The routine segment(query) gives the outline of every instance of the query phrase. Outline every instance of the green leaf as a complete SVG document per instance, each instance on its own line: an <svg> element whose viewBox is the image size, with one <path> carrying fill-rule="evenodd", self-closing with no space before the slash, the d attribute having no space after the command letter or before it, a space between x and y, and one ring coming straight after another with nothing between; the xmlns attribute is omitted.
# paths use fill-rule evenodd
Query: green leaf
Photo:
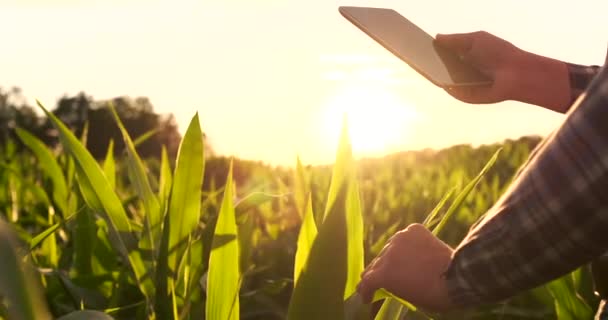
<svg viewBox="0 0 608 320"><path fill-rule="evenodd" d="M50 233L47 238L42 245L42 250L43 254L47 261L47 265L52 268L56 268L58 264L59 257L58 252L58 248L55 233ZM48 223L52 225L55 221L55 211L53 206L48 206L47 213L48 211Z"/></svg>
<svg viewBox="0 0 608 320"><path fill-rule="evenodd" d="M128 157L127 163L130 180L140 198L144 204L145 212L145 228L147 241L143 241L143 249L147 249L152 250L154 259L157 257L156 248L158 247L161 235L161 210L159 202L150 185L147 175L146 169L138 154L132 141L127 131L112 104L109 107L120 130L125 144ZM152 265L151 271L154 272L154 266Z"/></svg>
<svg viewBox="0 0 608 320"><path fill-rule="evenodd" d="M360 280L360 276L364 269L364 245L363 241L364 235L362 214L358 183L353 172L350 178L350 184L348 190L348 195L346 201L347 242L348 249L347 280L344 295L344 299L356 292L357 286Z"/></svg>
<svg viewBox="0 0 608 320"><path fill-rule="evenodd" d="M114 318L102 312L90 310L79 310L81 311L76 311L69 314L61 317L56 320L114 320Z"/></svg>
<svg viewBox="0 0 608 320"><path fill-rule="evenodd" d="M435 219L436 221L439 214L439 213L443 208L448 200L450 199L456 190L456 186L448 191L434 208L427 216L423 222L422 224L427 228L435 224Z"/></svg>
<svg viewBox="0 0 608 320"><path fill-rule="evenodd" d="M95 222L94 214L88 208L80 212L76 215L75 221L75 225L72 230L72 234L74 250L73 263L74 271L80 276L92 274L92 264L95 244L97 239L96 235L97 231L97 226Z"/></svg>
<svg viewBox="0 0 608 320"><path fill-rule="evenodd" d="M297 242L297 250L295 255L294 272L294 285L296 285L301 271L304 267L308 258L309 253L317 235L317 228L314 220L314 216L312 206L312 197L309 195L302 223Z"/></svg>
<svg viewBox="0 0 608 320"><path fill-rule="evenodd" d="M106 177L112 189L116 189L116 167L114 157L114 141L111 139L108 147L105 159L103 165L103 170Z"/></svg>
<svg viewBox="0 0 608 320"><path fill-rule="evenodd" d="M44 108L39 101L38 104L58 131L60 140L65 149L71 154L75 161L78 182L80 189L87 204L102 216L107 223L114 248L131 268L142 292L149 297L153 295L154 288L149 281L143 282L143 277L146 272L139 252L131 249L135 247L136 243L132 227L118 197L96 161L93 157L67 127L53 114Z"/></svg>
<svg viewBox="0 0 608 320"><path fill-rule="evenodd" d="M364 269L363 225L359 191L355 166L355 162L353 158L351 145L348 134L348 125L345 117L339 142L337 155L335 164L333 168L332 175L326 206L326 213L328 208L334 204L337 198L337 192L343 187L347 188L346 192L345 206L346 212L347 246L348 257L347 266L347 281L343 297L346 299L352 295L355 291L360 279L360 275Z"/></svg>
<svg viewBox="0 0 608 320"><path fill-rule="evenodd" d="M165 146L163 146L161 156L161 163L159 184L159 188L158 195L160 202L161 208L161 212L164 214L166 210L166 207L169 202L169 200L172 184L172 175L170 165L168 158L167 151Z"/></svg>
<svg viewBox="0 0 608 320"><path fill-rule="evenodd" d="M241 199L235 204L235 208L240 212L245 212L251 209L258 207L264 203L277 199L281 198L285 196L284 194L273 194L262 192L252 192Z"/></svg>
<svg viewBox="0 0 608 320"><path fill-rule="evenodd" d="M137 147L148 140L158 132L158 129L152 129L148 131L139 136L133 141L133 145L136 147Z"/></svg>
<svg viewBox="0 0 608 320"><path fill-rule="evenodd" d="M333 320L344 319L344 291L347 279L346 273L347 267L347 247L346 210L345 206L347 191L345 184L339 191L333 205L328 212L315 239L304 267L301 271L293 291L288 310L288 320L295 320L304 319Z"/></svg>
<svg viewBox="0 0 608 320"><path fill-rule="evenodd" d="M395 295L383 288L381 288L374 293L374 296L372 301L375 302L384 299L391 299L399 303L404 306L408 309L415 311L418 309L413 305L399 297Z"/></svg>
<svg viewBox="0 0 608 320"><path fill-rule="evenodd" d="M8 225L2 220L0 220L0 262L0 294L7 303L9 319L22 320L41 320L52 319L46 307L46 301L36 275L32 267L28 264L24 263L17 251L19 245L16 237Z"/></svg>
<svg viewBox="0 0 608 320"><path fill-rule="evenodd" d="M555 308L558 320L593 319L593 311L589 305L585 302L575 290L573 280L570 273L545 285L554 299Z"/></svg>
<svg viewBox="0 0 608 320"><path fill-rule="evenodd" d="M52 152L48 149L44 143L34 136L21 128L16 128L16 133L25 145L35 154L38 159L38 163L42 169L52 182L53 188L52 194L55 205L61 210L62 214L67 215L67 209L66 207L68 195L68 191L64 175Z"/></svg>
<svg viewBox="0 0 608 320"><path fill-rule="evenodd" d="M55 232L68 221L70 220L78 214L81 210L77 210L79 211L73 214L72 214L60 222L54 224L49 227L32 238L29 242L29 249L31 250L33 249L42 243L47 237Z"/></svg>
<svg viewBox="0 0 608 320"><path fill-rule="evenodd" d="M169 284L178 282L178 264L185 252L192 233L197 227L200 219L201 195L204 167L203 140L197 113L193 118L179 147L177 162L173 178L169 172L169 163L166 156L166 151L163 152L165 160L162 160L160 186L161 200L166 199L167 212L164 217L162 235L158 257L156 283L157 294L155 308L158 319L170 319L173 315Z"/></svg>
<svg viewBox="0 0 608 320"><path fill-rule="evenodd" d="M174 174L168 212L169 218L171 220L169 234L169 251L168 264L170 272L176 272L177 268L177 264L184 252L190 235L197 227L200 219L201 195L204 167L204 161L203 138L199 122L198 113L193 118L180 145L178 153L178 158Z"/></svg>
<svg viewBox="0 0 608 320"><path fill-rule="evenodd" d="M62 223L56 223L51 226L31 239L29 243L30 250L34 249L36 247L46 239L49 235L54 233L60 227L61 227Z"/></svg>
<svg viewBox="0 0 608 320"><path fill-rule="evenodd" d="M466 198L469 194L481 180L486 173L490 170L495 163L501 150L502 149L498 149L493 155L476 177L467 184L464 189L460 192L447 210L445 214L436 227L431 232L436 236L439 234L447 222L450 218L460 207Z"/></svg>
<svg viewBox="0 0 608 320"><path fill-rule="evenodd" d="M190 247L188 251L188 264L190 272L188 277L184 277L187 281L189 277L189 283L187 283L187 289L185 292L184 298L186 301L190 300L192 295L198 291L200 294L200 287L198 284L203 273L202 264L203 266L203 242L201 239L197 239L191 241ZM188 311L183 309L182 314L184 311Z"/></svg>
<svg viewBox="0 0 608 320"><path fill-rule="evenodd" d="M211 320L238 320L240 315L239 306L239 284L240 280L239 261L239 249L237 241L237 230L235 213L233 201L232 162L231 163L225 188L224 195L213 238L212 250L210 256L209 267L207 279L206 319Z"/></svg>
<svg viewBox="0 0 608 320"><path fill-rule="evenodd" d="M168 259L169 255L169 233L171 222L172 222L169 215L165 214L158 257L155 283L156 291L156 296L154 305L154 309L157 317L160 319L171 319L172 315L172 306L170 296L169 283L174 281L174 279L169 271Z"/></svg>
<svg viewBox="0 0 608 320"><path fill-rule="evenodd" d="M399 320L404 309L402 304L395 300L388 297L383 303L380 309L373 320ZM404 310L407 312L407 309Z"/></svg>
<svg viewBox="0 0 608 320"><path fill-rule="evenodd" d="M64 288L66 293L68 293L71 299L74 303L79 305L83 308L87 308L94 309L103 308L108 302L106 298L102 293L93 289L89 287L84 287L75 283L67 274L61 271L57 271L55 274Z"/></svg>

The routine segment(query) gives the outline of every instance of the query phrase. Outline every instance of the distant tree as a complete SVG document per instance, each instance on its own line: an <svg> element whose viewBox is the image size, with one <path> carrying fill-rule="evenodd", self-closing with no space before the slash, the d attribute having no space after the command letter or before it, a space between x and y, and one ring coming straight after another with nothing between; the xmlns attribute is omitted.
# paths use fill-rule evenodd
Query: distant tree
<svg viewBox="0 0 608 320"><path fill-rule="evenodd" d="M91 110L93 102L91 97L87 96L83 91L76 96L72 97L65 95L59 99L55 108L52 112L70 128L77 136L81 136L84 126L88 119L90 110Z"/></svg>
<svg viewBox="0 0 608 320"><path fill-rule="evenodd" d="M143 157L160 157L162 146L166 146L168 153L172 156L176 155L181 139L176 122L173 115L160 115L154 112L153 106L148 98L144 97L139 97L134 99L127 97L118 97L107 101L100 101L95 103L95 106L89 114L89 133L88 137L92 147L94 145L100 147L104 147L100 150L91 150L92 153L101 156L105 154L106 150L105 146L109 143L109 138L113 138L117 146L116 150L120 150L123 146L121 136L108 107L109 103L112 103L130 135L134 140L148 132L155 131L153 135L137 147L139 154Z"/></svg>
<svg viewBox="0 0 608 320"><path fill-rule="evenodd" d="M94 157L100 159L104 157L111 139L115 142L115 154L125 151L122 136L108 107L110 103L114 105L119 116L133 140L150 132L154 133L136 148L143 158L160 157L163 144L167 148L171 160L176 156L181 138L176 121L173 115L161 115L154 112L154 108L150 100L146 97L131 98L126 96L105 100L95 100L83 91L74 96L65 95L60 98L52 112L56 116L79 137L83 134L84 126L88 123L87 147ZM9 140L16 140L15 128L19 127L25 129L34 134L49 145L53 146L58 144L57 132L48 119L40 117L35 108L28 105L20 89L16 87L6 90L0 87L0 145ZM205 151L207 156L212 155L212 149L205 140Z"/></svg>
<svg viewBox="0 0 608 320"><path fill-rule="evenodd" d="M176 123L172 115L160 115L154 112L153 105L147 97L140 97L133 99L129 97L118 97L108 100L96 101L91 97L82 92L74 96L64 96L58 102L56 107L52 112L60 119L78 136L82 135L86 123L89 127L87 138L87 147L93 156L99 159L104 158L111 138L115 143L115 152L120 153L124 148L122 136L108 106L112 103L133 140L149 132L155 133L137 147L138 153L144 158L160 156L163 144L171 156L175 156L181 139ZM53 135L48 133L48 144L54 144ZM46 129L50 129L51 125L47 120Z"/></svg>
<svg viewBox="0 0 608 320"><path fill-rule="evenodd" d="M15 137L14 128L20 127L38 135L40 134L40 119L32 107L27 104L25 99L22 94L21 89L17 87L14 87L9 90L0 89L0 143L4 143L8 139L14 139Z"/></svg>

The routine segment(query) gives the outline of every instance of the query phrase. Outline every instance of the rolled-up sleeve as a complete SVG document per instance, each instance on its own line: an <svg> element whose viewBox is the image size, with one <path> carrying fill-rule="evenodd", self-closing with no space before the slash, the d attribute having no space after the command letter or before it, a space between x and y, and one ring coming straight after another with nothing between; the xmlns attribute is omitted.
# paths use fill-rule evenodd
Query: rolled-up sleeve
<svg viewBox="0 0 608 320"><path fill-rule="evenodd" d="M467 236L454 252L453 259L445 275L450 297L455 305L462 307L499 301L563 275L590 261L608 250L608 69L604 67L570 109L563 124L540 144L525 165L518 173L509 189L490 210L482 221L471 229Z"/></svg>

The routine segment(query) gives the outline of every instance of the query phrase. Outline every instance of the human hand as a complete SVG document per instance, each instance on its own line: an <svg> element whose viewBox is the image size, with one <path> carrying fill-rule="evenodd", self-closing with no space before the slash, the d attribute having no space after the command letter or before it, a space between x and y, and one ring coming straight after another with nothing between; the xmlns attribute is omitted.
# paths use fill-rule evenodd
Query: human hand
<svg viewBox="0 0 608 320"><path fill-rule="evenodd" d="M475 67L494 81L491 85L479 86L463 86L447 88L446 91L455 98L468 103L479 104L494 103L509 100L515 100L542 106L560 112L564 112L570 104L570 91L568 71L565 63L560 61L544 57L527 52L502 39L484 31L461 34L439 34L436 38L436 43L457 53L466 62Z"/></svg>
<svg viewBox="0 0 608 320"><path fill-rule="evenodd" d="M396 233L389 241L378 257L373 260L362 274L362 278L357 290L365 302L370 302L376 290L383 288L417 306L430 311L447 311L450 306L445 280L443 276L451 260L453 250L447 245L437 238L423 226L419 224L412 224L405 229Z"/></svg>
<svg viewBox="0 0 608 320"><path fill-rule="evenodd" d="M481 31L472 33L460 34L437 34L436 39L437 44L451 50L457 54L466 62L475 67L493 80L492 85L452 87L447 89L448 93L460 100L470 103L493 103L503 101L511 98L520 73L519 68L521 57L524 53L519 49L510 43L486 32Z"/></svg>

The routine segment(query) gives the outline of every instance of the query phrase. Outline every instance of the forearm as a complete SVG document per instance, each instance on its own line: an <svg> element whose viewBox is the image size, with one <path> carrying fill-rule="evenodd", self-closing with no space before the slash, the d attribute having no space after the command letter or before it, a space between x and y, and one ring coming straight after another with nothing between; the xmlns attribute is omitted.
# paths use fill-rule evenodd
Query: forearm
<svg viewBox="0 0 608 320"><path fill-rule="evenodd" d="M522 51L517 60L518 68L520 74L518 83L514 86L514 90L512 94L514 100L532 104L558 112L563 113L567 112L578 96L582 93L597 74L599 70L599 66L586 66L569 63L523 51Z"/></svg>
<svg viewBox="0 0 608 320"><path fill-rule="evenodd" d="M604 70L593 83L586 97L573 107L563 125L539 147L506 193L492 209L482 223L473 229L455 252L450 266L446 274L447 285L453 303L457 306L466 306L497 301L534 287L567 273L597 257L608 249L608 194L608 127L604 124L608 116L608 70Z"/></svg>
<svg viewBox="0 0 608 320"><path fill-rule="evenodd" d="M561 113L565 113L571 105L571 92L568 66L565 62L522 51L517 63L519 72L518 83L514 85L513 100L519 101L543 107Z"/></svg>

